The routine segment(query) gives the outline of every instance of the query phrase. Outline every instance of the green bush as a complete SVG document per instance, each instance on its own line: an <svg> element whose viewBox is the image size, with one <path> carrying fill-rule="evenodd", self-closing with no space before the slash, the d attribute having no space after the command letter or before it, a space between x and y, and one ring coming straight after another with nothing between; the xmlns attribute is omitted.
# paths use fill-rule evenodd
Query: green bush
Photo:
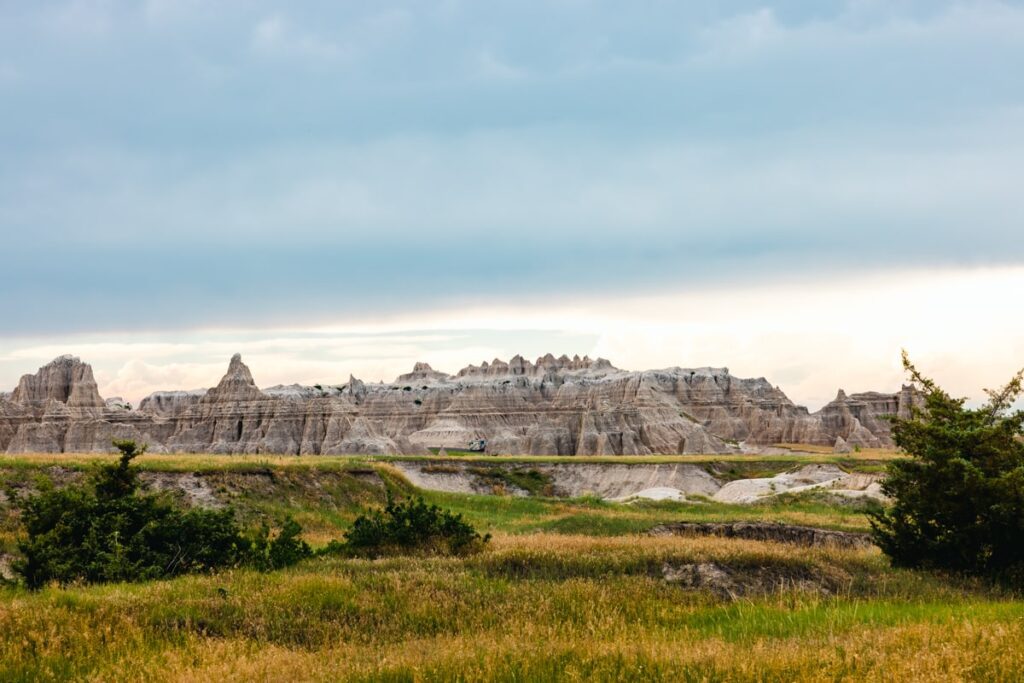
<svg viewBox="0 0 1024 683"><path fill-rule="evenodd" d="M1010 410L1022 390L1023 370L1002 390L989 392L990 401L979 409L965 409L965 399L953 399L931 380L921 375L904 354L904 366L924 393L924 408L914 410L911 419L894 419L893 436L895 443L912 457L891 462L882 490L894 501L888 509L871 515L874 540L897 566L950 570L960 573L1020 581L1024 580L1024 444L1021 440L1024 412Z"/></svg>
<svg viewBox="0 0 1024 683"><path fill-rule="evenodd" d="M44 491L27 500L21 512L27 536L18 542L22 557L14 565L28 587L35 589L52 582L63 584L145 580L248 564L263 569L285 566L311 554L307 545L297 538L301 529L290 519L275 539L268 540L269 530L262 531L253 541L242 535L231 510L183 509L166 494L141 492L138 474L131 461L146 451L131 441L114 441L122 456L116 464L104 465L84 483Z"/></svg>
<svg viewBox="0 0 1024 683"><path fill-rule="evenodd" d="M431 554L468 554L479 550L491 539L489 534L482 536L458 514L427 504L419 497L402 502L395 502L390 496L383 511L373 511L357 518L342 543L334 542L327 547L326 552L342 552L348 554L372 556L412 552L421 552Z"/></svg>
<svg viewBox="0 0 1024 683"><path fill-rule="evenodd" d="M258 569L265 571L287 567L311 556L313 552L308 544L300 538L301 526L292 519L287 519L278 533L274 538L270 539L270 528L266 524L262 525L251 542L248 554L248 564Z"/></svg>

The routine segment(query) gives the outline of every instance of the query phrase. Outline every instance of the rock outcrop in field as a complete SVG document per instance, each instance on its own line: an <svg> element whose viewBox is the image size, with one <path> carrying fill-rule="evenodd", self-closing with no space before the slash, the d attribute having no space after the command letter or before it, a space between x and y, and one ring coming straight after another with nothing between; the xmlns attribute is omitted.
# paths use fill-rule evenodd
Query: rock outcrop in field
<svg viewBox="0 0 1024 683"><path fill-rule="evenodd" d="M464 449L470 442L484 440L488 454L609 455L699 453L726 453L783 442L852 447L883 447L892 445L886 414L906 414L915 395L906 386L898 393L843 394L815 414L795 404L765 379L740 379L724 368L670 369L635 372L618 370L606 360L547 355L531 362L520 357L470 366L451 376L422 363L390 384L367 384L354 378L337 386L277 386L261 390L238 354L232 358L226 375L215 388L205 391L156 392L142 401L137 410L101 399L90 366L71 356L60 357L32 375L25 375L9 398L0 397L0 452L84 452L109 450L112 438L131 438L149 443L152 450L179 452L340 454L349 453L427 453L431 448Z"/></svg>

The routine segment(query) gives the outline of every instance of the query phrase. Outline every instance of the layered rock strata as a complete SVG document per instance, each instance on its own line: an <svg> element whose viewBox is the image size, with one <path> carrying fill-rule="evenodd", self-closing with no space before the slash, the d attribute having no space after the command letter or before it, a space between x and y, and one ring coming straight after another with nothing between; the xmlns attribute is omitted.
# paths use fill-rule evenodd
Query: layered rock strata
<svg viewBox="0 0 1024 683"><path fill-rule="evenodd" d="M346 384L258 388L249 369L236 354L220 384L209 390L155 392L134 409L119 401L103 402L89 365L67 355L22 378L12 395L0 399L0 452L84 452L109 450L112 438L132 438L147 442L152 450L174 452L341 454L354 453L426 453L438 448L461 449L482 440L490 454L601 455L724 453L781 443L883 447L892 445L886 414L906 415L915 399L913 392L843 394L815 414L795 404L765 379L734 378L726 368L669 369L637 372L621 371L606 360L548 355L531 362L519 356L466 367L452 376L421 363L391 384L367 384L351 376Z"/></svg>

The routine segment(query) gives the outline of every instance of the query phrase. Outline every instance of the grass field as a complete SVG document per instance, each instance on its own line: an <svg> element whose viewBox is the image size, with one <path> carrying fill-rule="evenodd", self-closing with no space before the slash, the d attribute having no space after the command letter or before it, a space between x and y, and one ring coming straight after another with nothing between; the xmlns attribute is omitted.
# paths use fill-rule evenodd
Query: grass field
<svg viewBox="0 0 1024 683"><path fill-rule="evenodd" d="M317 468L348 467L395 461L510 463L595 463L618 464L718 463L849 464L883 462L904 456L897 451L881 449L867 449L859 453L836 454L827 449L808 446L813 452L791 451L774 455L740 454L664 455L630 456L493 456L466 452L448 456L428 455L376 455L370 456L332 455L262 455L146 454L138 464L148 470L187 471L209 469L244 469L254 467L294 467L313 466ZM33 469L48 465L58 465L70 467L86 467L109 456L93 454L40 453L36 454L0 455L0 467L7 468L27 467Z"/></svg>
<svg viewBox="0 0 1024 683"><path fill-rule="evenodd" d="M771 519L850 529L866 529L864 510L799 496L757 506L663 503L623 505L588 499L568 500L426 493L427 499L455 510L495 537L486 552L466 558L407 557L376 560L318 558L270 575L241 570L132 585L53 587L34 593L15 586L0 588L0 680L290 680L495 680L834 681L838 680L1015 681L1024 678L1024 601L1001 590L965 581L892 569L877 551L824 550L729 539L653 538L643 532L661 521ZM413 491L384 461L360 459L146 456L139 464L156 472L206 472L245 518L297 516L314 545L338 536L360 510L383 500L383 489L359 474L373 467L396 493ZM94 457L4 458L0 474L8 491L36 481L53 467L88 468ZM672 581L672 569L709 563L727 569L736 578L735 591L700 591ZM17 535L17 514L8 509L2 525L7 543Z"/></svg>

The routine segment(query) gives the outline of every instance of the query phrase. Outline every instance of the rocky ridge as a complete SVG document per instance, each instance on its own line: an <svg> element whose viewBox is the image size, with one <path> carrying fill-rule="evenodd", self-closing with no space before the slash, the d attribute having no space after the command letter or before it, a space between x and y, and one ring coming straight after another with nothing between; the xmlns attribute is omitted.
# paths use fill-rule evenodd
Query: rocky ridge
<svg viewBox="0 0 1024 683"><path fill-rule="evenodd" d="M488 454L613 455L739 452L780 443L803 443L847 448L892 446L886 414L906 415L916 396L908 386L893 394L871 392L839 395L816 414L796 405L764 378L744 379L732 376L727 368L675 368L634 372L620 370L604 359L546 355L532 362L520 356L468 366L451 376L420 363L390 384L367 384L351 376L346 384L258 388L250 371L236 353L219 385L208 390L154 392L134 410L122 402L100 398L90 365L64 355L22 379L10 397L0 397L0 452L85 452L109 450L112 438L132 438L149 443L151 450L173 452L323 454L368 453L422 454L438 448L463 449L472 441L485 440Z"/></svg>

